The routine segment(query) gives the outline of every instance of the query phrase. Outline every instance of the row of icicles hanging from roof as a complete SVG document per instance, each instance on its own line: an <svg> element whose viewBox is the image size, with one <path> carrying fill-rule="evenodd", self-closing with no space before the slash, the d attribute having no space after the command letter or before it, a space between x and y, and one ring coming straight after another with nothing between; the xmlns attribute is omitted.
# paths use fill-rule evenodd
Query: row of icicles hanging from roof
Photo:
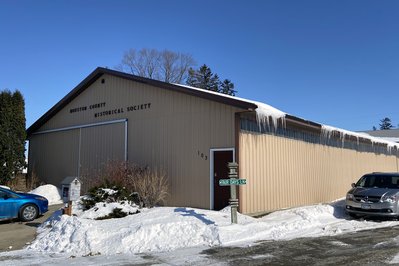
<svg viewBox="0 0 399 266"><path fill-rule="evenodd" d="M399 153L399 144L371 136L365 133L359 133L345 130L326 125L321 125L321 137L329 139L337 135L342 142L342 146L344 146L345 138L349 136L355 137L359 146L360 142L360 139L365 139L370 140L372 145L376 144L382 144L386 145L387 150L390 154L394 148ZM278 127L278 122L280 121L282 127L285 128L286 124L286 113L283 112L273 107L263 103L253 102L259 107L255 110L256 112L256 117L258 126L260 132L263 128L273 128L275 131Z"/></svg>

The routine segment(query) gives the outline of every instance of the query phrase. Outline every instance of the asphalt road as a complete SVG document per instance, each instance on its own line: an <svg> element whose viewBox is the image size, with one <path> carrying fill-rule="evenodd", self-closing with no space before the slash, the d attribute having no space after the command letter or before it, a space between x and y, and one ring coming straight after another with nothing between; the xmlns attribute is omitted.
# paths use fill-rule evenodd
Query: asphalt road
<svg viewBox="0 0 399 266"><path fill-rule="evenodd" d="M36 231L37 227L53 214L53 212L61 208L64 205L53 205L49 206L49 211L42 216L35 220L30 222L20 222L16 220L10 221L0 221L0 231L1 235L0 242L0 252L5 251L15 250L23 248L26 244L34 240L36 235Z"/></svg>
<svg viewBox="0 0 399 266"><path fill-rule="evenodd" d="M259 242L250 247L219 247L207 249L202 253L213 259L229 265L294 265L298 266L303 265L383 265L399 265L390 263L399 252L399 242L393 238L399 236L399 226L395 227L383 228L352 233L329 237L309 238L302 238L285 241L267 241Z"/></svg>

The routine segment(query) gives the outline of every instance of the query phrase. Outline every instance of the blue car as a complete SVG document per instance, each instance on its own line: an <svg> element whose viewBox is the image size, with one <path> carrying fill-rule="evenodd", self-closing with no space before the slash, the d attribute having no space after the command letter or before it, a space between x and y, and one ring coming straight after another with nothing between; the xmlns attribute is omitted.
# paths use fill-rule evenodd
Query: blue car
<svg viewBox="0 0 399 266"><path fill-rule="evenodd" d="M48 211L48 201L46 198L39 195L24 193L15 192L11 190L4 188L0 187L0 220L4 220L17 218L24 222L33 220Z"/></svg>

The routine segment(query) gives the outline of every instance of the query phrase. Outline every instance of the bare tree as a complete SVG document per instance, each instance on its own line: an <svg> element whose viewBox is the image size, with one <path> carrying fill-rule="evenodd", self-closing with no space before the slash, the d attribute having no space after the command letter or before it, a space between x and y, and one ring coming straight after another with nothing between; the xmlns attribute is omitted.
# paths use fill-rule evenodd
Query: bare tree
<svg viewBox="0 0 399 266"><path fill-rule="evenodd" d="M153 49L144 48L140 50L132 49L124 53L121 63L117 68L119 70L129 72L135 75L159 80L171 83L182 83L188 78L188 70L195 65L195 61L190 54L177 53L169 50L160 51Z"/></svg>
<svg viewBox="0 0 399 266"><path fill-rule="evenodd" d="M120 66L118 67L120 70L127 71L133 74L144 77L152 78L156 78L160 63L160 59L159 52L154 49L148 49L144 48L137 52L135 49L130 49L129 51L125 52Z"/></svg>
<svg viewBox="0 0 399 266"><path fill-rule="evenodd" d="M180 53L176 53L168 50L161 51L161 59L160 72L161 76L165 82L176 83L183 83L187 79L188 75L188 71L191 67L195 65L195 62L191 55L187 54Z"/></svg>

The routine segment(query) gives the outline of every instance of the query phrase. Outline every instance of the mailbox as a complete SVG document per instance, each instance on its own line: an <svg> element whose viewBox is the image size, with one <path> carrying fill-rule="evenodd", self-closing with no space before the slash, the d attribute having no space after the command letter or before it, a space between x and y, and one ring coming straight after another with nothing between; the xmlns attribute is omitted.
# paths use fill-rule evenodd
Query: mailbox
<svg viewBox="0 0 399 266"><path fill-rule="evenodd" d="M81 191L81 182L79 178L77 177L67 177L62 181L61 185L62 191L61 189L63 201L67 203L71 201L75 201L79 200L80 195Z"/></svg>

